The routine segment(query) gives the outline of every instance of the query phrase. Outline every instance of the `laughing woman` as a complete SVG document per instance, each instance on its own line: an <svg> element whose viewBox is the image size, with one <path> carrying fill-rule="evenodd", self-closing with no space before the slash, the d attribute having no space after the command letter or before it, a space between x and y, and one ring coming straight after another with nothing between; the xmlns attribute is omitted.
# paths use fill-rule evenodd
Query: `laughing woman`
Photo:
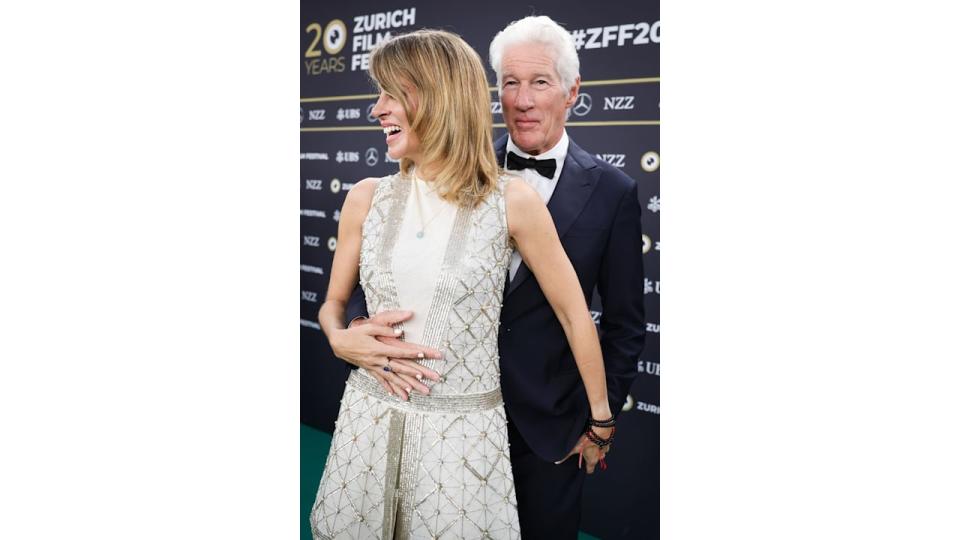
<svg viewBox="0 0 960 540"><path fill-rule="evenodd" d="M600 342L573 269L562 248L550 215L538 194L521 180L501 175L493 151L490 95L480 57L458 36L443 31L423 30L385 40L371 55L370 72L381 90L373 112L384 128L389 156L400 161L400 172L389 177L364 179L348 192L343 208L326 301L320 311L320 322L329 339L345 329L345 306L359 279L371 314L404 307L418 315L391 331L411 343L394 349L391 359L353 371L347 382L330 450L310 520L315 538L516 538L520 536L500 385L497 337L504 284L512 249L518 249L562 322L591 401L607 401ZM609 437L612 428L594 428L600 437ZM598 419L611 416L608 411L593 411Z"/></svg>

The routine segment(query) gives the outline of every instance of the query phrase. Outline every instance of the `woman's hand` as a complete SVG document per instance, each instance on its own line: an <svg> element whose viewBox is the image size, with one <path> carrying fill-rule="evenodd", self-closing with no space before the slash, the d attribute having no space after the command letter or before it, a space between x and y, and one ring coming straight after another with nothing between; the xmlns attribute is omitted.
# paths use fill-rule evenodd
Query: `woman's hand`
<svg viewBox="0 0 960 540"><path fill-rule="evenodd" d="M421 359L441 359L441 353L435 349L401 341L399 331L391 326L410 318L413 314L407 311L391 311L379 314L372 318L353 322L349 328L332 331L328 339L335 355L356 366L364 369L379 382L388 393L399 396L402 400L408 400L409 393L415 390L425 395L429 394L429 388L420 381L424 379L437 381L441 378L439 374L417 363Z"/></svg>

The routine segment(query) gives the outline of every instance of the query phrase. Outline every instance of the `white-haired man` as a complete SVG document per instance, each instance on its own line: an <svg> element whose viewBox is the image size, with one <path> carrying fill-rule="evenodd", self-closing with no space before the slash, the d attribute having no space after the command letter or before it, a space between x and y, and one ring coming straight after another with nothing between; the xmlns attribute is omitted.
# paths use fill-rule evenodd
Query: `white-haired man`
<svg viewBox="0 0 960 540"><path fill-rule="evenodd" d="M601 295L603 309L600 325L610 410L619 412L636 374L636 364L644 339L642 276L642 244L640 208L636 182L616 168L584 151L565 133L566 110L575 103L580 85L579 61L571 34L547 16L532 16L513 22L496 35L490 46L490 62L495 72L508 135L494 142L497 157L507 170L516 171L542 195L553 217L563 245L576 270L586 299L590 301L595 286ZM522 538L576 538L579 525L581 494L584 477L575 454L591 443L584 434L590 419L588 402L560 322L555 317L537 282L515 252L511 263L508 286L501 315L500 347L502 388L510 433L511 452ZM587 462L586 472L593 472L594 463Z"/></svg>

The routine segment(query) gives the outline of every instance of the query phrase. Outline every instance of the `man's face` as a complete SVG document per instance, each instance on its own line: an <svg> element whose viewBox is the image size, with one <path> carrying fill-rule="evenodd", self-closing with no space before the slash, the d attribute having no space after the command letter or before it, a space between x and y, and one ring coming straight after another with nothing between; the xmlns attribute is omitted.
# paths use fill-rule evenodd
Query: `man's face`
<svg viewBox="0 0 960 540"><path fill-rule="evenodd" d="M567 109L575 102L579 85L579 77L571 88L564 88L554 64L554 55L546 45L535 43L522 43L509 46L504 52L501 65L502 77L500 96L506 126L514 143L522 150L532 155L538 155L550 149L559 142L563 132Z"/></svg>

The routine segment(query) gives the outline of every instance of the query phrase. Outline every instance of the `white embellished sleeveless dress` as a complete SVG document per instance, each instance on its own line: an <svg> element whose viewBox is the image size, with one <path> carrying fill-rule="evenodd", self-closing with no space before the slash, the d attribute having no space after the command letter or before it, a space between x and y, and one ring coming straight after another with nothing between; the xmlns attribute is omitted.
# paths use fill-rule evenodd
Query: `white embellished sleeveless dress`
<svg viewBox="0 0 960 540"><path fill-rule="evenodd" d="M413 392L408 403L389 395L364 369L353 370L347 382L326 465L310 518L314 539L455 539L472 538L511 539L520 538L504 408L501 395L497 338L505 279L511 253L503 198L505 178L477 208L459 208L439 199L426 182L396 175L380 178L363 228L359 274L369 313L411 308L416 317L403 325L405 339L444 351L444 359L420 361L443 376L442 382L422 381L432 389L428 396ZM425 222L422 238L416 237Z"/></svg>

